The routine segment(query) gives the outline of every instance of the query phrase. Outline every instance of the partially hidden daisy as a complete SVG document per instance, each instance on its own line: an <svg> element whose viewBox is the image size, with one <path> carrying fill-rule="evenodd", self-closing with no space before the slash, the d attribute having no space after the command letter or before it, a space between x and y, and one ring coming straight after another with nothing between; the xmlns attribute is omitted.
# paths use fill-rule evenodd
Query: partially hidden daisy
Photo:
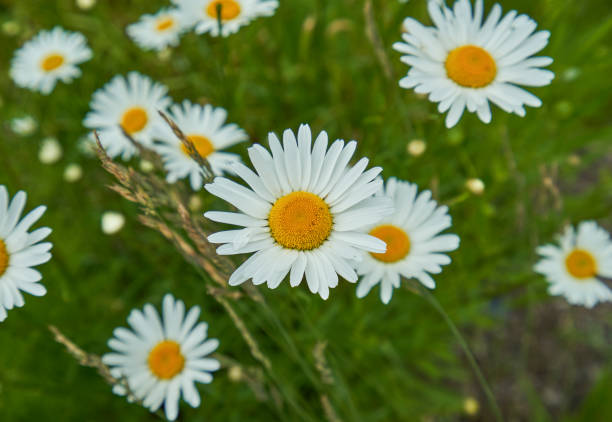
<svg viewBox="0 0 612 422"><path fill-rule="evenodd" d="M188 16L192 16L195 20L195 32L199 34L208 33L213 36L217 36L221 35L225 37L237 32L241 27L246 25L256 18L263 16L272 16L280 3L276 0L175 0L182 12ZM220 9L221 27L221 33L219 30L219 11Z"/></svg>
<svg viewBox="0 0 612 422"><path fill-rule="evenodd" d="M538 247L536 251L543 258L535 265L534 270L543 275L550 284L548 290L551 295L563 295L571 305L581 305L590 308L600 302L607 302L612 301L612 290L601 280L612 278L612 240L609 233L592 221L586 221L579 224L576 231L573 226L567 226L563 234L559 236L559 246L550 244Z"/></svg>
<svg viewBox="0 0 612 422"><path fill-rule="evenodd" d="M369 159L363 158L350 168L348 164L356 148L356 141L337 140L328 148L328 134L323 130L317 137L312 147L311 131L309 125L301 125L296 136L289 128L283 132L283 143L271 132L268 137L271 153L258 143L247 150L256 173L241 163L233 165L234 172L248 184L249 188L219 176L205 187L210 193L223 199L237 208L238 212L206 212L205 216L214 221L244 227L210 235L208 239L213 243L224 243L216 251L222 255L253 253L230 277L229 285L238 285L249 279L256 285L266 282L269 288L276 288L288 274L291 287L299 285L304 277L311 292L318 293L324 300L329 297L329 289L338 286L338 275L350 282L356 282L357 278L352 262L360 259L362 251L385 253L385 242L361 231L362 227L377 221L392 212L392 201L386 198L373 198L373 194L380 188L382 181L376 178L382 168L376 167L365 171Z"/></svg>
<svg viewBox="0 0 612 422"><path fill-rule="evenodd" d="M380 284L380 298L385 305L391 300L393 289L400 287L401 278L415 278L425 286L432 289L436 286L431 274L439 274L442 270L442 266L449 264L452 260L443 252L449 252L458 248L460 240L456 234L439 234L451 226L451 218L448 214L448 207L438 205L428 190L418 193L417 185L391 178L386 183L385 188L378 192L376 198L388 198L394 201L394 213L379 223L369 225L365 230L371 235L383 240L387 245L386 253L367 253L358 267L358 273L361 277L356 293L359 298L366 296L375 285Z"/></svg>
<svg viewBox="0 0 612 422"><path fill-rule="evenodd" d="M490 101L505 111L525 116L524 106L540 107L540 99L518 86L544 86L549 84L554 77L553 72L540 68L553 63L550 57L530 57L547 46L550 33L546 31L534 32L538 24L526 15L517 15L517 11L511 11L500 20L503 11L498 3L494 6L483 24L483 0L477 0L473 11L469 0L456 0L452 11L442 1L428 0L428 10L435 27L426 27L414 19L409 17L404 20L404 27L408 32L402 35L404 42L395 43L392 47L405 55L400 59L411 67L407 75L400 80L400 86L407 89L414 88L415 92L429 95L429 100L438 104L439 113L447 112L446 127L452 127L459 121L466 107L469 112L476 113L482 122L489 123L491 119Z"/></svg>
<svg viewBox="0 0 612 422"><path fill-rule="evenodd" d="M160 51L167 47L173 47L178 45L181 35L187 28L187 20L184 14L178 8L163 8L155 14L144 14L137 22L130 25L126 28L128 35L142 48L146 50L155 50Z"/></svg>
<svg viewBox="0 0 612 422"><path fill-rule="evenodd" d="M21 291L37 296L42 296L46 294L46 288L39 282L42 278L41 274L32 267L42 264L50 260L51 256L49 251L53 245L48 242L40 242L51 233L51 229L47 227L40 228L28 233L29 228L39 219L46 210L45 206L37 207L20 220L21 214L25 206L26 196L25 192L19 191L10 202L7 190L4 185L0 185L0 322L6 320L8 310L25 305Z"/></svg>
<svg viewBox="0 0 612 422"><path fill-rule="evenodd" d="M50 30L44 30L40 32L15 52L11 65L10 72L11 77L18 86L48 94L53 90L58 80L68 83L82 74L77 65L89 60L92 56L92 51L88 48L86 38L79 32L68 32L58 26Z"/></svg>
<svg viewBox="0 0 612 422"><path fill-rule="evenodd" d="M95 92L90 103L91 110L86 116L83 122L85 127L98 130L101 143L110 157L120 156L127 160L137 153L137 149L124 134L125 132L136 141L146 146L152 146L152 136L159 128L165 124L159 115L158 111L165 111L172 101L167 95L166 87L137 72L130 72L126 77L119 75L114 77L104 86Z"/></svg>
<svg viewBox="0 0 612 422"><path fill-rule="evenodd" d="M200 156L207 159L215 175L220 175L224 172L232 172L231 168L233 164L240 161L240 157L236 154L219 151L248 139L247 133L235 124L226 124L227 113L225 109L218 107L216 108L208 104L203 106L186 100L181 105L175 104L169 109L169 116L193 144ZM203 177L200 165L192 158L183 143L177 138L168 125L164 125L155 137L160 141L154 147L163 159L165 168L168 172L167 177L168 182L172 183L179 179L189 177L193 190L198 190L202 187Z"/></svg>
<svg viewBox="0 0 612 422"><path fill-rule="evenodd" d="M207 322L197 322L201 309L197 306L192 307L187 313L183 301L177 300L170 294L166 294L163 300L161 317L151 304L146 304L142 310L133 309L127 319L131 329L121 327L114 330L114 337L108 341L108 345L114 352L103 355L102 362L111 367L111 376L127 381L128 393L124 385L116 384L113 388L114 394L123 395L130 393L130 397L142 402L143 406L155 413L163 404L166 417L170 420L176 420L179 412L179 400L181 395L188 404L195 408L202 402L194 383L210 383L213 379L212 373L221 367L216 359L207 356L218 348L219 343L218 339L207 339Z"/></svg>

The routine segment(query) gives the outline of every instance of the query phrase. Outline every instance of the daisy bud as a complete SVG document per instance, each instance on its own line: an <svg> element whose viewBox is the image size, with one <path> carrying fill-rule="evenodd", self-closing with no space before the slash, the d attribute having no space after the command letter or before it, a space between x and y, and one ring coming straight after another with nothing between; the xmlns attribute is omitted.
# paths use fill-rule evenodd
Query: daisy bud
<svg viewBox="0 0 612 422"><path fill-rule="evenodd" d="M65 168L63 176L65 181L71 183L78 181L82 176L82 168L79 164L75 163L71 163Z"/></svg>
<svg viewBox="0 0 612 422"><path fill-rule="evenodd" d="M203 205L202 201L199 195L193 194L189 199L188 205L189 209L193 212L197 212L201 210Z"/></svg>
<svg viewBox="0 0 612 422"><path fill-rule="evenodd" d="M63 152L62 147L58 140L54 138L47 138L42 141L41 146L39 150L38 157L41 163L46 164L53 164L60 160L62 156Z"/></svg>
<svg viewBox="0 0 612 422"><path fill-rule="evenodd" d="M476 195L482 195L485 189L485 185L483 181L481 179L477 178L472 178L467 180L465 185L468 190L472 193Z"/></svg>
<svg viewBox="0 0 612 422"><path fill-rule="evenodd" d="M143 159L143 160L140 161L140 169L145 173L149 173L154 170L154 166L152 162Z"/></svg>
<svg viewBox="0 0 612 422"><path fill-rule="evenodd" d="M231 381L236 382L237 382L241 381L242 377L242 371L241 367L237 366L232 366L231 368L230 366L228 373L228 377Z"/></svg>
<svg viewBox="0 0 612 422"><path fill-rule="evenodd" d="M407 146L407 152L411 155L415 157L417 157L423 154L426 150L427 145L426 142L420 139L417 139L410 141Z"/></svg>
<svg viewBox="0 0 612 422"><path fill-rule="evenodd" d="M96 0L76 0L76 6L82 10L88 10L94 7L96 3Z"/></svg>
<svg viewBox="0 0 612 422"><path fill-rule="evenodd" d="M103 233L110 235L114 234L120 231L123 227L125 223L125 217L120 213L111 211L107 211L102 215L101 224L102 229Z"/></svg>
<svg viewBox="0 0 612 422"><path fill-rule="evenodd" d="M464 411L467 415L472 416L474 416L478 414L479 410L479 403L475 398L471 397L467 397L464 401L463 408L464 406Z"/></svg>

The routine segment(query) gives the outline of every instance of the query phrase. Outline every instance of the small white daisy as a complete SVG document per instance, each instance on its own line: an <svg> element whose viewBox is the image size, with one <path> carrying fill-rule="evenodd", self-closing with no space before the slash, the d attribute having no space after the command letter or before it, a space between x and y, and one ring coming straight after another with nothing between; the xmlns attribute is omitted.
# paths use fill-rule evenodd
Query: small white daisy
<svg viewBox="0 0 612 422"><path fill-rule="evenodd" d="M414 184L390 178L387 182L385 188L378 192L376 197L390 198L394 201L395 213L378 224L370 225L366 230L372 235L386 242L387 248L386 253L371 253L366 255L358 267L358 274L363 276L357 288L357 296L361 298L367 295L376 284L381 283L380 296L382 302L386 304L391 300L393 288L400 288L400 277L418 279L423 285L431 289L435 288L435 283L430 274L439 274L442 270L441 266L449 264L452 260L444 253L458 249L460 238L453 234L438 234L451 226L451 218L448 214L448 207L439 205L431 197L431 192L427 190L417 194L418 187Z"/></svg>
<svg viewBox="0 0 612 422"><path fill-rule="evenodd" d="M42 264L50 260L51 256L49 251L53 245L48 242L38 243L51 233L51 229L45 227L37 229L28 234L27 230L42 216L46 209L45 205L37 207L20 220L19 219L24 208L26 200L26 195L23 191L19 191L10 202L7 190L4 185L0 185L0 322L6 320L8 310L25 305L21 291L37 296L42 296L46 294L46 288L38 282L42 279L42 275L31 267Z"/></svg>
<svg viewBox="0 0 612 422"><path fill-rule="evenodd" d="M163 8L153 15L147 14L140 17L139 21L128 26L126 30L129 36L142 48L146 50L155 50L159 51L171 46L173 47L178 45L181 34L187 29L185 15L175 8Z"/></svg>
<svg viewBox="0 0 612 422"><path fill-rule="evenodd" d="M213 36L219 36L218 8L221 7L221 16L222 26L221 35L225 37L237 32L241 27L246 25L258 17L265 16L272 16L280 3L276 0L175 0L182 12L188 16L192 16L195 20L195 32L199 34L208 33Z"/></svg>
<svg viewBox="0 0 612 422"><path fill-rule="evenodd" d="M121 327L114 330L114 337L108 341L108 345L114 352L102 356L102 362L111 367L111 374L118 379L125 379L132 395L152 412L157 411L163 403L166 417L170 420L174 420L178 417L180 395L192 407L199 407L201 400L194 383L210 383L214 379L211 373L221 368L217 359L206 357L218 348L219 343L218 339L207 339L207 323L203 322L197 323L200 312L199 306L194 306L185 315L185 306L182 300L177 300L170 294L166 294L163 300L161 319L155 308L150 304L146 304L142 311L136 309L132 310L127 320L132 330ZM126 395L125 387L116 384L112 391L119 395Z"/></svg>
<svg viewBox="0 0 612 422"><path fill-rule="evenodd" d="M86 116L83 122L85 127L98 130L101 143L110 157L121 156L125 161L137 153L137 149L123 133L124 130L135 140L146 146L152 146L152 136L164 123L157 111L165 111L172 101L167 95L166 87L137 72L130 72L126 77L119 75L115 76L103 87L95 92L90 103L91 110Z"/></svg>
<svg viewBox="0 0 612 422"><path fill-rule="evenodd" d="M215 175L220 175L224 172L232 172L231 165L240 161L240 157L236 154L218 151L248 139L247 133L235 124L225 124L227 113L223 108L215 108L210 105L193 104L186 99L181 105L176 104L171 107L169 113L170 117L193 144L200 156L207 159ZM193 190L198 190L202 187L203 177L199 164L191 158L183 143L177 138L168 125L164 125L160 133L154 137L162 142L155 145L155 149L162 157L165 168L168 172L167 178L168 182L173 183L179 179L189 177Z"/></svg>
<svg viewBox="0 0 612 422"><path fill-rule="evenodd" d="M241 226L245 228L215 233L207 238L211 243L224 243L216 250L219 255L254 253L230 276L229 285L238 285L249 279L256 285L266 282L269 288L276 288L289 273L291 286L298 286L305 275L309 290L327 300L330 288L338 286L338 274L350 282L356 282L357 277L351 262L360 259L362 251L384 253L384 242L359 230L364 226L377 221L392 212L392 201L386 198L374 198L373 194L380 188L383 182L375 177L383 170L378 166L365 171L369 159L363 158L350 168L348 164L356 148L356 141L337 140L328 148L328 136L324 130L319 134L311 150L311 133L309 125L300 125L297 137L289 128L283 132L283 146L275 134L270 133L268 139L272 154L258 143L247 150L257 174L239 162L233 166L233 171L248 184L248 188L222 177L215 178L214 182L204 186L210 193L221 198L235 206L239 212L206 212L205 217L217 222Z"/></svg>
<svg viewBox="0 0 612 422"><path fill-rule="evenodd" d="M536 252L543 257L534 267L535 271L545 276L550 285L548 290L551 295L563 295L572 305L582 305L590 308L599 302L607 302L612 301L612 291L602 282L602 278L612 278L612 242L609 233L592 221L588 221L579 223L577 233L572 226L568 226L559 238L560 247L550 244L538 247Z"/></svg>
<svg viewBox="0 0 612 422"><path fill-rule="evenodd" d="M491 119L490 101L509 113L525 116L524 106L540 107L541 100L516 85L544 86L549 84L554 77L552 72L540 68L553 63L550 57L530 57L547 46L550 33L546 31L534 32L538 24L526 15L517 15L517 11L511 11L500 20L502 10L500 4L495 4L483 24L483 0L476 0L473 13L469 0L457 0L452 11L442 2L430 0L427 8L436 27L426 27L410 17L404 21L404 27L408 32L403 35L404 42L394 43L393 48L405 55L400 59L411 67L407 75L400 80L400 86L407 89L414 88L418 94L429 94L430 101L438 103L439 113L448 112L445 125L450 128L458 122L466 107L472 113L476 112L481 121L489 123Z"/></svg>
<svg viewBox="0 0 612 422"><path fill-rule="evenodd" d="M81 33L64 31L61 27L56 27L51 30L43 30L16 51L11 64L10 74L15 83L19 86L40 92L46 95L52 91L58 80L68 83L80 76L81 72L77 65L88 60L92 57L92 51L88 48L86 39Z"/></svg>

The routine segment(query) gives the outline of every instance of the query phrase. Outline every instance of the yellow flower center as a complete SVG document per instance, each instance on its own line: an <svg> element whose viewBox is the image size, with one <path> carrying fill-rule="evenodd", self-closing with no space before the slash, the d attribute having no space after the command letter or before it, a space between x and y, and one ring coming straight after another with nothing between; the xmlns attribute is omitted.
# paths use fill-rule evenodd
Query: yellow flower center
<svg viewBox="0 0 612 422"><path fill-rule="evenodd" d="M156 27L155 27L157 31L162 32L172 28L175 24L175 20L172 17L168 16L166 17L162 17L157 20Z"/></svg>
<svg viewBox="0 0 612 422"><path fill-rule="evenodd" d="M271 235L279 244L288 249L311 250L320 247L329 236L333 226L333 219L328 205L316 195L308 192L298 191L286 195L278 199L272 207L268 219Z"/></svg>
<svg viewBox="0 0 612 422"><path fill-rule="evenodd" d="M595 259L592 254L587 251L579 249L575 249L566 256L565 263L568 272L574 277L580 279L584 279L594 277L597 273L597 264Z"/></svg>
<svg viewBox="0 0 612 422"><path fill-rule="evenodd" d="M179 344L170 340L166 340L157 344L150 352L148 358L148 365L152 373L158 378L166 380L173 378L183 370L185 362L185 358L181 353Z"/></svg>
<svg viewBox="0 0 612 422"><path fill-rule="evenodd" d="M146 125L148 121L148 116L146 110L141 107L135 106L137 107L132 107L125 111L121 119L120 124L124 131L130 135L138 132L142 130Z"/></svg>
<svg viewBox="0 0 612 422"><path fill-rule="evenodd" d="M187 138L194 146L198 153L201 157L205 158L209 155L214 151L214 147L211 141L207 137L200 135L188 135ZM181 143L181 148L183 152L187 155L189 155L189 152L185 145Z"/></svg>
<svg viewBox="0 0 612 422"><path fill-rule="evenodd" d="M240 14L241 10L241 6L237 1L233 0L214 0L207 5L206 11L207 15L214 19L218 19L218 6L221 5L221 20L226 21L234 19Z"/></svg>
<svg viewBox="0 0 612 422"><path fill-rule="evenodd" d="M411 245L410 239L405 231L393 225L381 225L371 230L369 234L382 240L388 245L385 253L369 253L376 259L388 263L396 262L406 257L410 251Z"/></svg>
<svg viewBox="0 0 612 422"><path fill-rule="evenodd" d="M9 263L9 257L7 249L5 244L3 240L1 238L0 241L0 277L5 273Z"/></svg>
<svg viewBox="0 0 612 422"><path fill-rule="evenodd" d="M42 61L41 64L41 68L46 72L50 72L58 68L63 64L65 60L63 56L56 53L47 55Z"/></svg>
<svg viewBox="0 0 612 422"><path fill-rule="evenodd" d="M448 54L445 65L447 76L459 85L466 87L479 88L489 85L494 80L497 73L497 69L496 64L493 58L487 51L480 47L472 45L466 45L454 49Z"/></svg>

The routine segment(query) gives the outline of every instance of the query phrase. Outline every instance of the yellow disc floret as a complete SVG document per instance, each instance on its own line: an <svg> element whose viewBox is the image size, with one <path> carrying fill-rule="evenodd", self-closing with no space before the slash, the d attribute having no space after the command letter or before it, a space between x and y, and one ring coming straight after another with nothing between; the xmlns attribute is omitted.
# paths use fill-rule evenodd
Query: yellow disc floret
<svg viewBox="0 0 612 422"><path fill-rule="evenodd" d="M240 14L241 10L241 6L237 1L233 0L212 0L208 5L206 9L207 15L214 19L218 19L218 8L221 7L221 20L226 21L234 19Z"/></svg>
<svg viewBox="0 0 612 422"><path fill-rule="evenodd" d="M188 135L187 138L194 146L198 153L201 157L205 158L209 155L214 151L214 147L211 141L207 137L200 135ZM189 152L184 144L181 143L181 148L183 152L187 155L189 155Z"/></svg>
<svg viewBox="0 0 612 422"><path fill-rule="evenodd" d="M318 196L309 192L297 191L286 195L278 199L273 205L269 215L269 222L270 232L275 241L287 249L310 250L320 247L329 236L333 226L333 219L328 205Z"/></svg>
<svg viewBox="0 0 612 422"><path fill-rule="evenodd" d="M497 67L494 59L487 51L480 47L472 45L466 45L454 49L448 54L445 65L447 76L459 85L466 87L477 88L481 88L487 86L495 79L497 72Z"/></svg>
<svg viewBox="0 0 612 422"><path fill-rule="evenodd" d="M120 124L124 131L131 135L140 131L145 127L148 121L148 116L146 110L141 107L132 107L125 111L121 119Z"/></svg>
<svg viewBox="0 0 612 422"><path fill-rule="evenodd" d="M3 240L1 238L0 241L0 277L5 273L9 263L9 257L7 249L5 244Z"/></svg>
<svg viewBox="0 0 612 422"><path fill-rule="evenodd" d="M158 19L155 27L158 32L162 32L171 29L175 24L175 19L169 16L167 16L159 19Z"/></svg>
<svg viewBox="0 0 612 422"><path fill-rule="evenodd" d="M184 369L185 359L181 352L179 344L174 341L166 340L157 344L150 352L147 361L151 372L158 378L166 380L174 378L177 375Z"/></svg>
<svg viewBox="0 0 612 422"><path fill-rule="evenodd" d="M574 277L580 279L593 278L597 273L597 264L595 259L591 253L585 250L579 249L575 249L567 255L565 259L565 264L568 272Z"/></svg>
<svg viewBox="0 0 612 422"><path fill-rule="evenodd" d="M65 60L63 56L57 53L53 53L46 56L42 61L40 65L42 69L46 72L50 72L58 68L63 64Z"/></svg>
<svg viewBox="0 0 612 422"><path fill-rule="evenodd" d="M369 234L382 240L388 245L385 253L369 253L377 260L387 263L392 263L401 260L407 256L410 251L411 245L409 236L400 228L393 225L381 225L371 230Z"/></svg>

